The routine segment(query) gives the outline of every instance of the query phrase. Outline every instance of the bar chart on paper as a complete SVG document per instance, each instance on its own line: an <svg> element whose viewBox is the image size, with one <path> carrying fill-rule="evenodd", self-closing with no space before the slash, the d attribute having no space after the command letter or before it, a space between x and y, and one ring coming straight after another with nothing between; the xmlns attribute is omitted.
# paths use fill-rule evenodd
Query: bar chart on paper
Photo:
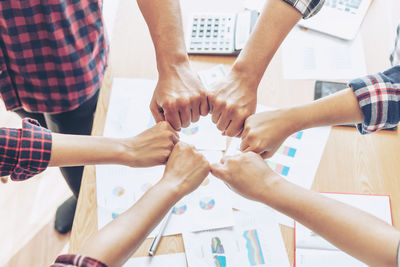
<svg viewBox="0 0 400 267"><path fill-rule="evenodd" d="M273 156L266 160L269 167L275 172L294 183L305 188L311 188L318 166L330 132L330 127L318 127L297 132L289 136L277 150ZM241 140L238 138L233 138L226 154L229 155L240 153L240 146ZM268 108L258 106L257 109L258 112L268 111Z"/></svg>
<svg viewBox="0 0 400 267"><path fill-rule="evenodd" d="M265 161L267 162L271 169L275 171L277 173L283 176L288 176L290 168L290 167L283 165L279 163L276 163L270 160Z"/></svg>

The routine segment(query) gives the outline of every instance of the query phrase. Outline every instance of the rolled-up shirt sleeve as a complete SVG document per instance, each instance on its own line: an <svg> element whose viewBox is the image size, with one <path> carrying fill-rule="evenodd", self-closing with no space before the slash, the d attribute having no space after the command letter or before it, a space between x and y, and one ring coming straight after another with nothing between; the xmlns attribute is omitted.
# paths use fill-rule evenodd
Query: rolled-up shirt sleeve
<svg viewBox="0 0 400 267"><path fill-rule="evenodd" d="M282 0L297 9L302 15L303 19L306 19L311 17L318 13L324 4L325 0Z"/></svg>
<svg viewBox="0 0 400 267"><path fill-rule="evenodd" d="M353 90L356 96L364 117L363 123L357 125L358 130L363 134L369 133L384 129L396 127L400 119L400 64L389 69L384 72L375 74L352 80L349 85Z"/></svg>
<svg viewBox="0 0 400 267"><path fill-rule="evenodd" d="M51 153L52 141L52 137L50 131L40 126L37 121L30 119L24 119L22 122L22 129L4 128L0 128L0 176L5 176L10 175L11 179L17 181L25 180L45 170L49 163Z"/></svg>
<svg viewBox="0 0 400 267"><path fill-rule="evenodd" d="M106 265L100 261L97 260L89 257L81 256L83 255L65 254L67 255L62 255L58 256L54 264L51 265L51 267L107 267L107 265Z"/></svg>

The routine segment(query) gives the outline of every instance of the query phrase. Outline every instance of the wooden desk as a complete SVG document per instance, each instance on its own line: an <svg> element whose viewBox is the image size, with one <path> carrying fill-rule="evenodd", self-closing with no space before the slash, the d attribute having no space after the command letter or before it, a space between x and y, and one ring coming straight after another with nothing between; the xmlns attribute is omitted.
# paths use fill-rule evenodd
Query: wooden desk
<svg viewBox="0 0 400 267"><path fill-rule="evenodd" d="M383 131L379 133L365 136L361 136L354 128L334 127L332 131L315 178L313 189L318 191L335 192L389 194L391 198L394 225L400 229L400 180L398 176L400 172L400 143L399 132ZM134 0L122 0L114 32L111 49L110 64L102 89L94 123L93 135L102 135L107 109L112 77L146 78L157 79L156 66L153 46L146 26ZM368 72L372 73L384 70L389 67L388 56L393 46L392 39L394 35L394 25L389 19L392 12L390 8L396 0L374 0L362 26L362 31ZM305 103L311 101L313 97L314 80L283 80L281 70L280 50L278 51L265 74L261 82L258 95L259 103L275 107L281 107ZM72 232L69 252L76 253L88 238L97 231L97 213L95 171L94 166L87 166L85 170L79 200ZM208 2L212 3L213 10L235 11L239 9L241 1L229 1L229 7L225 8L222 1L208 0L204 1L186 0L182 4L184 20L188 12L201 11L207 11ZM192 66L196 71L208 68L216 64L232 65L234 57L191 56ZM182 240L180 236L166 237L161 242L157 254L163 254L184 251ZM291 264L293 265L293 231L289 228L282 227L282 231ZM146 240L135 256L145 256L151 240Z"/></svg>

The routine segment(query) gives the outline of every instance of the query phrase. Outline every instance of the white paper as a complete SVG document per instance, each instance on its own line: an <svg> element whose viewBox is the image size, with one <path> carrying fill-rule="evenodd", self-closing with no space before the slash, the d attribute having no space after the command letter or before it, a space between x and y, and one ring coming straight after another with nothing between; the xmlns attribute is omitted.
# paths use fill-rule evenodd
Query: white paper
<svg viewBox="0 0 400 267"><path fill-rule="evenodd" d="M300 29L299 27L295 27L288 36L282 45L282 59L283 75L285 79L353 79L367 74L362 39L360 34L352 41L347 41L313 31Z"/></svg>
<svg viewBox="0 0 400 267"><path fill-rule="evenodd" d="M189 127L182 129L179 133L180 141L190 144L194 146L199 150L216 150L221 151L226 149L226 144L227 140L225 136L223 136L221 132L212 121L210 114L204 117L200 117L199 121L195 123L191 123Z"/></svg>
<svg viewBox="0 0 400 267"><path fill-rule="evenodd" d="M368 266L347 254L340 251L326 250L302 249L296 248L296 267L322 267L320 266L327 267L365 267Z"/></svg>
<svg viewBox="0 0 400 267"><path fill-rule="evenodd" d="M329 242L301 224L296 222L295 234L296 248L296 262L301 266L305 266L309 267L316 266L368 266L363 263L341 251ZM324 193L323 195L362 210L384 221L389 224L392 224L390 205L390 198L387 196L346 194L342 194ZM326 265L327 261L331 264L337 263L335 265Z"/></svg>
<svg viewBox="0 0 400 267"><path fill-rule="evenodd" d="M197 231L225 227L233 225L233 218L232 205L229 191L224 183L210 174L196 190L179 201L174 207L171 216L164 232L164 235L170 235L182 233L184 231ZM147 168L132 168L115 165L101 165L96 167L97 179L98 223L99 229L103 227L134 204L151 187L162 177L164 167L162 166ZM220 152L208 151L209 152L202 151L211 162L215 162L220 159ZM159 230L158 225L148 237L156 236Z"/></svg>
<svg viewBox="0 0 400 267"><path fill-rule="evenodd" d="M273 170L281 176L294 183L305 188L310 189L312 185L317 170L326 144L330 133L331 127L317 127L298 132L288 137L274 155L266 161ZM240 147L241 139L237 138L232 138L231 144L227 150L227 155L233 155L240 152ZM257 113L270 110L272 109L258 104L257 107Z"/></svg>
<svg viewBox="0 0 400 267"><path fill-rule="evenodd" d="M120 1L121 0L104 0L102 9L103 15L103 19L108 36L109 40L111 40L113 32L118 9Z"/></svg>
<svg viewBox="0 0 400 267"><path fill-rule="evenodd" d="M152 186L157 183L164 173L164 166L159 166L147 168L133 168L117 165L100 165L96 166L98 213L98 223L99 229L130 207ZM229 191L223 182L210 175L200 187L177 203L163 235L179 234L183 231L195 231L225 227L233 225L233 217L231 200ZM111 137L126 137L136 135L153 126L154 120L148 106L157 82L151 80L131 79L115 79L113 85L105 127L104 135ZM215 133L211 131L209 137L203 122L198 122L199 128L197 135L203 134L203 139L208 140L213 136L213 141L208 141L206 145L212 144L213 148L217 147ZM222 151L211 151L201 150L209 162L218 162L222 155ZM205 140L198 140L192 136L183 136L183 140L198 147L198 142ZM155 236L158 232L157 226L149 236ZM225 149L226 144L220 147Z"/></svg>
<svg viewBox="0 0 400 267"><path fill-rule="evenodd" d="M150 257L139 257L131 258L122 266L127 267L167 267L165 266L172 267L187 267L185 255L184 253L178 253L174 254L171 254L154 256Z"/></svg>
<svg viewBox="0 0 400 267"><path fill-rule="evenodd" d="M266 0L244 0L243 3L245 8L249 10L257 10L260 14L265 4Z"/></svg>
<svg viewBox="0 0 400 267"><path fill-rule="evenodd" d="M198 72L200 78L206 89L210 90L215 85L222 79L226 76L226 72L223 66L224 65L219 64L209 69L201 71Z"/></svg>
<svg viewBox="0 0 400 267"><path fill-rule="evenodd" d="M278 225L271 214L265 210L260 210L256 212L235 212L235 226L231 228L227 228L216 230L205 231L196 233L184 233L183 237L188 264L191 267L228 266L246 267L247 266L275 266L280 267L289 266L289 262Z"/></svg>

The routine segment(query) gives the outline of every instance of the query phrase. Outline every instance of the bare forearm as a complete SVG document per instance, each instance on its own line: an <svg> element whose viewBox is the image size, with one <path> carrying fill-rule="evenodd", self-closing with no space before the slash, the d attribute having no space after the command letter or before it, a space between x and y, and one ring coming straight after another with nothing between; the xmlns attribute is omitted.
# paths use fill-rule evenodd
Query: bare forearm
<svg viewBox="0 0 400 267"><path fill-rule="evenodd" d="M179 197L168 184L161 182L152 188L133 206L127 211L118 217L92 237L85 245L80 254L97 259L110 266L121 266L136 250L151 231L158 224L168 211L175 203Z"/></svg>
<svg viewBox="0 0 400 267"><path fill-rule="evenodd" d="M51 158L48 166L74 166L100 164L121 164L125 150L121 140L112 138L89 136L58 134L54 133L52 134L53 140Z"/></svg>
<svg viewBox="0 0 400 267"><path fill-rule="evenodd" d="M281 0L268 0L260 16L252 34L248 42L233 66L233 70L248 76L248 79L251 79L253 84L257 87L269 63L282 42L286 36L298 21L301 17L301 15L298 11Z"/></svg>
<svg viewBox="0 0 400 267"><path fill-rule="evenodd" d="M175 65L184 64L188 63L188 58L184 39L180 6L179 1L173 0L137 0L138 4L147 24L155 47L158 67L160 74L168 70Z"/></svg>
<svg viewBox="0 0 400 267"><path fill-rule="evenodd" d="M284 213L317 233L339 248L371 266L397 266L397 248L400 238L400 232L394 228L380 220L364 212L311 191L303 189L280 178L276 178L262 198L262 202Z"/></svg>
<svg viewBox="0 0 400 267"><path fill-rule="evenodd" d="M292 119L294 127L294 131L298 131L304 129L321 126L338 125L342 124L359 123L363 121L363 115L353 91L350 88L323 98L308 104L287 109L286 112L287 117Z"/></svg>

